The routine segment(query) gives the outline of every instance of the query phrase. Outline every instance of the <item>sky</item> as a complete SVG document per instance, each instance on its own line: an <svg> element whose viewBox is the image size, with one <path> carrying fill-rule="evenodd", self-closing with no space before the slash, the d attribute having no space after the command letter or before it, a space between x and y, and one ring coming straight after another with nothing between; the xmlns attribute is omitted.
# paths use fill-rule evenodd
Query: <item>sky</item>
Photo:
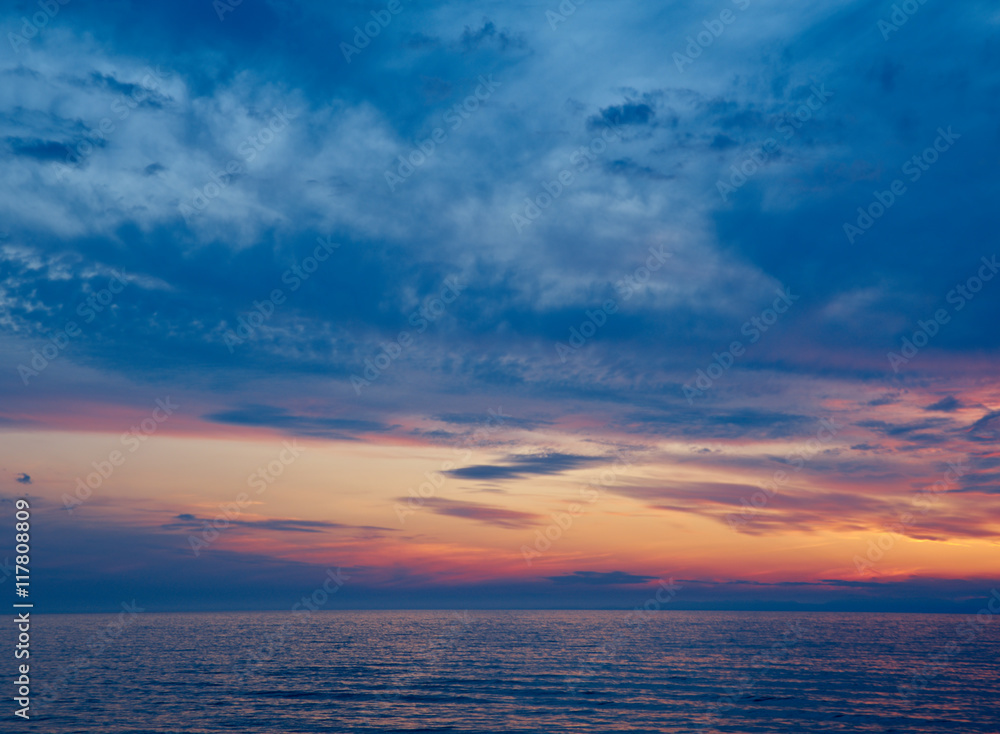
<svg viewBox="0 0 1000 734"><path fill-rule="evenodd" d="M0 21L0 493L10 523L16 497L31 502L33 597L45 611L112 611L133 600L147 610L288 609L305 597L323 608L634 608L950 612L978 610L1000 582L1000 406L996 202L1000 193L1000 10L991 2L713 0L709 2L318 2L181 0L165 3L7 2ZM12 545L0 580L11 587Z"/></svg>

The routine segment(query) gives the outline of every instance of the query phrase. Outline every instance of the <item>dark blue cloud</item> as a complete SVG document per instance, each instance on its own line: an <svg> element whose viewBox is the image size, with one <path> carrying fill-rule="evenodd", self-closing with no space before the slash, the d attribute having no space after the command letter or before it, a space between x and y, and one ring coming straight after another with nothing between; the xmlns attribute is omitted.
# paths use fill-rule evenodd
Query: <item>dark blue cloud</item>
<svg viewBox="0 0 1000 734"><path fill-rule="evenodd" d="M643 576L620 571L609 572L577 571L570 574L546 577L552 581L559 584L604 585L620 585L643 584L656 579L654 576Z"/></svg>
<svg viewBox="0 0 1000 734"><path fill-rule="evenodd" d="M963 406L962 403L953 396L947 396L938 401L925 407L925 410L929 411L952 412Z"/></svg>
<svg viewBox="0 0 1000 734"><path fill-rule="evenodd" d="M617 127L630 125L639 126L649 124L655 116L654 110L647 104L626 103L621 105L611 106L603 109L596 115L588 120L588 126L592 129L599 129L606 126Z"/></svg>
<svg viewBox="0 0 1000 734"><path fill-rule="evenodd" d="M319 416L296 415L280 407L261 405L247 405L239 408L206 415L204 419L215 422L238 425L275 428L292 434L324 437L350 440L363 433L380 433L390 431L395 427L375 421L369 421L350 418L330 418Z"/></svg>
<svg viewBox="0 0 1000 734"><path fill-rule="evenodd" d="M802 435L811 429L815 432L816 419L805 415L779 412L767 409L745 408L733 410L713 405L686 407L678 405L668 411L628 413L623 418L624 424L638 432L652 430L674 436L709 437L728 437L785 438ZM678 386L677 393L681 392Z"/></svg>
<svg viewBox="0 0 1000 734"><path fill-rule="evenodd" d="M449 475L461 479L484 480L509 480L532 475L547 475L560 473L607 461L606 458L576 455L553 452L554 453L525 456L508 456L503 464L491 465L474 465L444 472Z"/></svg>
<svg viewBox="0 0 1000 734"><path fill-rule="evenodd" d="M485 18L482 26L475 30L466 26L462 33L460 41L463 48L467 51L473 50L485 43L491 43L496 44L500 51L505 51L510 48L522 48L525 44L524 39L519 37L508 30L498 30L494 22Z"/></svg>
<svg viewBox="0 0 1000 734"><path fill-rule="evenodd" d="M967 436L970 441L992 443L996 442L1000 437L1000 411L992 411L975 422L967 431Z"/></svg>
<svg viewBox="0 0 1000 734"><path fill-rule="evenodd" d="M7 137L5 141L11 153L16 156L23 156L36 159L40 161L55 161L64 159L70 154L71 150L69 146L63 143L38 139L25 139L14 137Z"/></svg>

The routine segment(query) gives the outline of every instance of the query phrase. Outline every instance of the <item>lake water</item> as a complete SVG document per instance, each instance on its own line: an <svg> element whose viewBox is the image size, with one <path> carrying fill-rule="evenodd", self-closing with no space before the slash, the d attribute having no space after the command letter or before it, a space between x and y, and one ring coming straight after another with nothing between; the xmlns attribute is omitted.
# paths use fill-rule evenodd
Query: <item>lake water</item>
<svg viewBox="0 0 1000 734"><path fill-rule="evenodd" d="M948 615L785 613L559 611L379 612L333 611L294 616L287 613L59 615L33 616L31 665L34 709L30 723L13 717L12 680L0 731L89 732L479 732L853 732L948 733L1000 732L1000 621Z"/></svg>

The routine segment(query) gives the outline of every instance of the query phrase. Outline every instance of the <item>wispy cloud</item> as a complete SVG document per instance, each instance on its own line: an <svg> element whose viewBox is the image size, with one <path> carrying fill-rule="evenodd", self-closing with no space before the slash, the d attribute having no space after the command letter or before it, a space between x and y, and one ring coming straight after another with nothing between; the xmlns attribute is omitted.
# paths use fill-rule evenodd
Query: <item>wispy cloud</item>
<svg viewBox="0 0 1000 734"><path fill-rule="evenodd" d="M567 454L554 452L546 454L509 456L500 464L488 464L468 466L446 472L451 476L462 479L487 480L499 481L516 479L532 475L552 475L608 461L600 457Z"/></svg>
<svg viewBox="0 0 1000 734"><path fill-rule="evenodd" d="M286 532L315 533L337 530L355 530L397 532L396 529L375 526L342 524L333 522L290 519L269 518L262 520L243 520L235 519L226 521L226 527L232 527L259 530ZM211 526L213 518L201 518L189 513L182 513L173 518L172 522L165 523L161 527L167 530L180 530L201 531L207 524Z"/></svg>
<svg viewBox="0 0 1000 734"><path fill-rule="evenodd" d="M516 529L532 527L540 523L544 518L538 514L512 510L481 504L443 498L431 497L423 500L423 506L435 514L472 520L497 527L508 529ZM398 501L405 501L406 498L398 498Z"/></svg>

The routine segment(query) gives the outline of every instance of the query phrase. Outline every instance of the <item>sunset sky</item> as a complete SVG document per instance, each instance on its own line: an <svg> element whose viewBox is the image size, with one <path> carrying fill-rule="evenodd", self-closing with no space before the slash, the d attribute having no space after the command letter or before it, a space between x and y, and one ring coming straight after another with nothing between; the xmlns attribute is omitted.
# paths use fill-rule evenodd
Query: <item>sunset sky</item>
<svg viewBox="0 0 1000 734"><path fill-rule="evenodd" d="M292 2L273 0L84 3L7 3L0 48L0 498L31 498L35 592L50 611L112 610L133 599L148 610L288 608L338 567L348 579L325 607L633 607L653 597L663 581L680 585L671 608L944 611L978 609L1000 575L1000 243L997 239L1000 151L1000 9L988 1L944 2L721 0L710 2Z"/></svg>

